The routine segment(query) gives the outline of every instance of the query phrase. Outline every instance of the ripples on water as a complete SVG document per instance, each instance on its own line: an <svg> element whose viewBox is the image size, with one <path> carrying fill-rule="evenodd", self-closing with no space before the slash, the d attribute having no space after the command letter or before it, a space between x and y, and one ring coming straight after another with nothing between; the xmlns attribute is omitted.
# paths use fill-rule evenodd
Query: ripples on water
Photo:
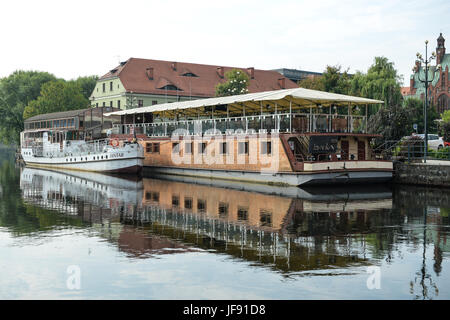
<svg viewBox="0 0 450 320"><path fill-rule="evenodd" d="M19 168L8 158L0 162L0 272L0 298L9 299L319 299L448 299L450 295L449 256L450 244L447 239L449 235L450 190L429 189L407 186L392 188L386 186L347 188L281 188L196 180L125 177ZM81 273L81 289L70 290L67 285L68 266L78 266ZM380 267L380 289L368 289L369 272L372 267Z"/></svg>

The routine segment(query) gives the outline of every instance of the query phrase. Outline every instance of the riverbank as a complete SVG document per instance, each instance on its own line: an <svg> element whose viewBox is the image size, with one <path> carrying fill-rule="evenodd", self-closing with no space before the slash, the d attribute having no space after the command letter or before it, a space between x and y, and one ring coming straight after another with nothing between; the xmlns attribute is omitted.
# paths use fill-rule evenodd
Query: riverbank
<svg viewBox="0 0 450 320"><path fill-rule="evenodd" d="M412 163L394 162L394 175L393 179L394 183L419 185L441 187L450 187L450 161L438 161L428 160L427 163Z"/></svg>

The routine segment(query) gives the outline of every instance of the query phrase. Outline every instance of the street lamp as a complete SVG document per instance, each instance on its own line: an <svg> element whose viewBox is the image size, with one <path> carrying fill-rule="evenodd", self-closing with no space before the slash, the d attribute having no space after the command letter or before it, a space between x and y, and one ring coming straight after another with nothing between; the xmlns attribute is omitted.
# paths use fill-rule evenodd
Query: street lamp
<svg viewBox="0 0 450 320"><path fill-rule="evenodd" d="M418 60L425 64L425 68L424 71L425 75L425 79L420 79L420 74L419 69L415 70L418 72L418 80L425 84L425 94L424 117L424 146L425 150L424 155L424 163L426 163L427 154L428 148L428 143L427 120L428 96L428 85L434 81L435 76L436 72L440 70L441 66L440 64L436 66L436 69L432 73L432 78L430 81L428 78L428 74L430 66L431 61L437 57L434 51L428 59L427 54L427 49L428 39L425 42L425 59L423 59L422 55L419 53L416 54Z"/></svg>

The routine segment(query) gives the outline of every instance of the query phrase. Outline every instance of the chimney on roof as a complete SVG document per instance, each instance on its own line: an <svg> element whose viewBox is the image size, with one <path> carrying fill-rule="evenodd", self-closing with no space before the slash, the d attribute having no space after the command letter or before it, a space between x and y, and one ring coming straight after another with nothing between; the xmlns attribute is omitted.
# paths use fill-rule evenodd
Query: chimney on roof
<svg viewBox="0 0 450 320"><path fill-rule="evenodd" d="M285 89L286 85L286 81L285 83L286 78L280 78L279 80L278 78L278 83L282 89Z"/></svg>
<svg viewBox="0 0 450 320"><path fill-rule="evenodd" d="M217 74L218 74L220 78L224 78L224 68L222 67L217 67Z"/></svg>
<svg viewBox="0 0 450 320"><path fill-rule="evenodd" d="M149 80L153 80L153 69L154 71L153 67L147 67L146 70L146 74Z"/></svg>
<svg viewBox="0 0 450 320"><path fill-rule="evenodd" d="M247 72L250 77L250 79L254 79L254 67L249 67L248 69L247 67Z"/></svg>
<svg viewBox="0 0 450 320"><path fill-rule="evenodd" d="M177 62L172 62L171 65L172 70L175 71L177 70Z"/></svg>

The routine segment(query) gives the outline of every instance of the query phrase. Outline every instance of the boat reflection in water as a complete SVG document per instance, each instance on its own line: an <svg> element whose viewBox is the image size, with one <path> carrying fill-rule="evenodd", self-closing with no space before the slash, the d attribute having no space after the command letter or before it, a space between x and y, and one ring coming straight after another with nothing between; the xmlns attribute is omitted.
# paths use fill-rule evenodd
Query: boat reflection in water
<svg viewBox="0 0 450 320"><path fill-rule="evenodd" d="M21 187L25 201L80 218L98 231L101 236L114 243L131 257L144 258L156 255L192 251L208 251L227 255L250 262L254 265L269 266L277 271L286 272L313 270L325 270L330 268L367 265L373 263L366 258L367 242L364 237L366 233L375 233L375 229L387 219L392 208L392 192L386 187L331 190L317 189L282 188L218 182L225 185L212 184L211 180L180 181L156 179L128 180L123 177L95 174L57 172L25 168L21 177Z"/></svg>

